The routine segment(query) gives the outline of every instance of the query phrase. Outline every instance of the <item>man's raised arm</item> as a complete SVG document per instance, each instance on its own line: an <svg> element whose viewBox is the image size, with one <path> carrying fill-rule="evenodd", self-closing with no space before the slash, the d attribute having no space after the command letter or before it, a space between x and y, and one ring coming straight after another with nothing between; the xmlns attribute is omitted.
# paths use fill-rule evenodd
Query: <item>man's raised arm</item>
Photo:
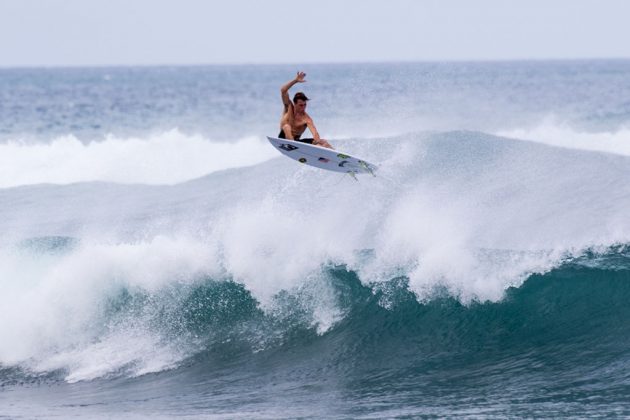
<svg viewBox="0 0 630 420"><path fill-rule="evenodd" d="M303 72L297 72L296 78L288 82L281 87L281 92L282 100L285 106L285 108L289 106L290 100L288 93L289 89L294 85L298 83L302 83L305 82L305 78L306 74Z"/></svg>

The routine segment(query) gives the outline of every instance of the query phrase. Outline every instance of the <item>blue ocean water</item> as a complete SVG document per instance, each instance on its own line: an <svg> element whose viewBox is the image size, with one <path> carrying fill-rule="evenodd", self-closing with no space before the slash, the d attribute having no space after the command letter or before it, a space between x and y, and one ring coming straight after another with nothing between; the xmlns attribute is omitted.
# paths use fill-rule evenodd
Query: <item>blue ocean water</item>
<svg viewBox="0 0 630 420"><path fill-rule="evenodd" d="M33 69L0 69L0 418L230 418L553 417L630 416L630 370L630 60L563 61L252 66ZM282 106L278 89L299 70L306 70L308 83L296 86L311 98L308 109L322 135L338 148L378 164L378 177L352 178L304 166L281 156L264 139L277 133Z"/></svg>

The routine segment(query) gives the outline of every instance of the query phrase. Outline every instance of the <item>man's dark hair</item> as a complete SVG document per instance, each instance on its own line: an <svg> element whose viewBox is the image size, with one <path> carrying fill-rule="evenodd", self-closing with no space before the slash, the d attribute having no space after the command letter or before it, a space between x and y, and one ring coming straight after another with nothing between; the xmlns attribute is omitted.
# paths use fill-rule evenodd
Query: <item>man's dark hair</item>
<svg viewBox="0 0 630 420"><path fill-rule="evenodd" d="M297 100L302 100L307 101L310 99L302 92L298 92L294 95L293 102L297 102Z"/></svg>

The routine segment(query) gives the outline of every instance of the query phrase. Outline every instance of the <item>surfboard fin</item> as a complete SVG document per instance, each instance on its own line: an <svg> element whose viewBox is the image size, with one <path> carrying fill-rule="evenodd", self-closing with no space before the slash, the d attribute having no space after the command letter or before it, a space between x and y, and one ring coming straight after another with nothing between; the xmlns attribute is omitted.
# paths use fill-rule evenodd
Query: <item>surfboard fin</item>
<svg viewBox="0 0 630 420"><path fill-rule="evenodd" d="M367 165L364 161L359 161L359 163L363 169L367 171L369 173L374 177L376 177L376 176L373 170L369 167L368 163Z"/></svg>
<svg viewBox="0 0 630 420"><path fill-rule="evenodd" d="M358 182L358 178L356 176L356 172L352 171L348 171L350 172L347 172L354 180Z"/></svg>

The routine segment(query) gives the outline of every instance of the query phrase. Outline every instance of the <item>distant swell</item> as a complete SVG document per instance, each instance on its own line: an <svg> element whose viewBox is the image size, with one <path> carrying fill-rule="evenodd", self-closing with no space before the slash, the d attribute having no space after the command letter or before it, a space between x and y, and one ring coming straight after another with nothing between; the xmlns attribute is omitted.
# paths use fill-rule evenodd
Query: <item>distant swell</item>
<svg viewBox="0 0 630 420"><path fill-rule="evenodd" d="M617 130L608 132L580 130L573 128L568 124L559 123L550 118L541 123L529 128L516 128L497 132L497 135L513 138L533 141L551 145L575 149L606 152L628 156L630 156L630 127L622 127Z"/></svg>
<svg viewBox="0 0 630 420"><path fill-rule="evenodd" d="M91 181L102 181L129 184L137 183L155 185L169 185L193 179L220 170L253 165L277 156L275 151L259 138L249 137L231 141L213 141L198 135L186 135L175 129L143 138L119 138L108 136L103 139L85 143L71 135L53 138L49 143L32 143L16 140L0 143L0 188L43 183L62 184Z"/></svg>
<svg viewBox="0 0 630 420"><path fill-rule="evenodd" d="M195 179L221 170L256 165L280 155L264 140L264 134L236 139L211 139L198 135L185 134L176 129L142 137L119 138L111 135L88 142L82 141L72 135L54 137L48 142L21 141L17 139L0 142L0 188L47 183L52 184L67 184L98 181L128 184L171 185ZM499 131L495 135L517 140L526 140L550 145L583 150L608 152L630 157L630 131L626 128L608 132L582 131L549 118L538 125ZM392 138L360 138L360 142L369 141L374 154L374 142L386 142L382 149L391 148L391 142L426 136L422 133L411 133ZM330 139L337 149L347 149L348 139ZM449 138L458 132L445 132L435 136ZM488 136L478 132L477 136ZM379 156L369 156L375 160Z"/></svg>

